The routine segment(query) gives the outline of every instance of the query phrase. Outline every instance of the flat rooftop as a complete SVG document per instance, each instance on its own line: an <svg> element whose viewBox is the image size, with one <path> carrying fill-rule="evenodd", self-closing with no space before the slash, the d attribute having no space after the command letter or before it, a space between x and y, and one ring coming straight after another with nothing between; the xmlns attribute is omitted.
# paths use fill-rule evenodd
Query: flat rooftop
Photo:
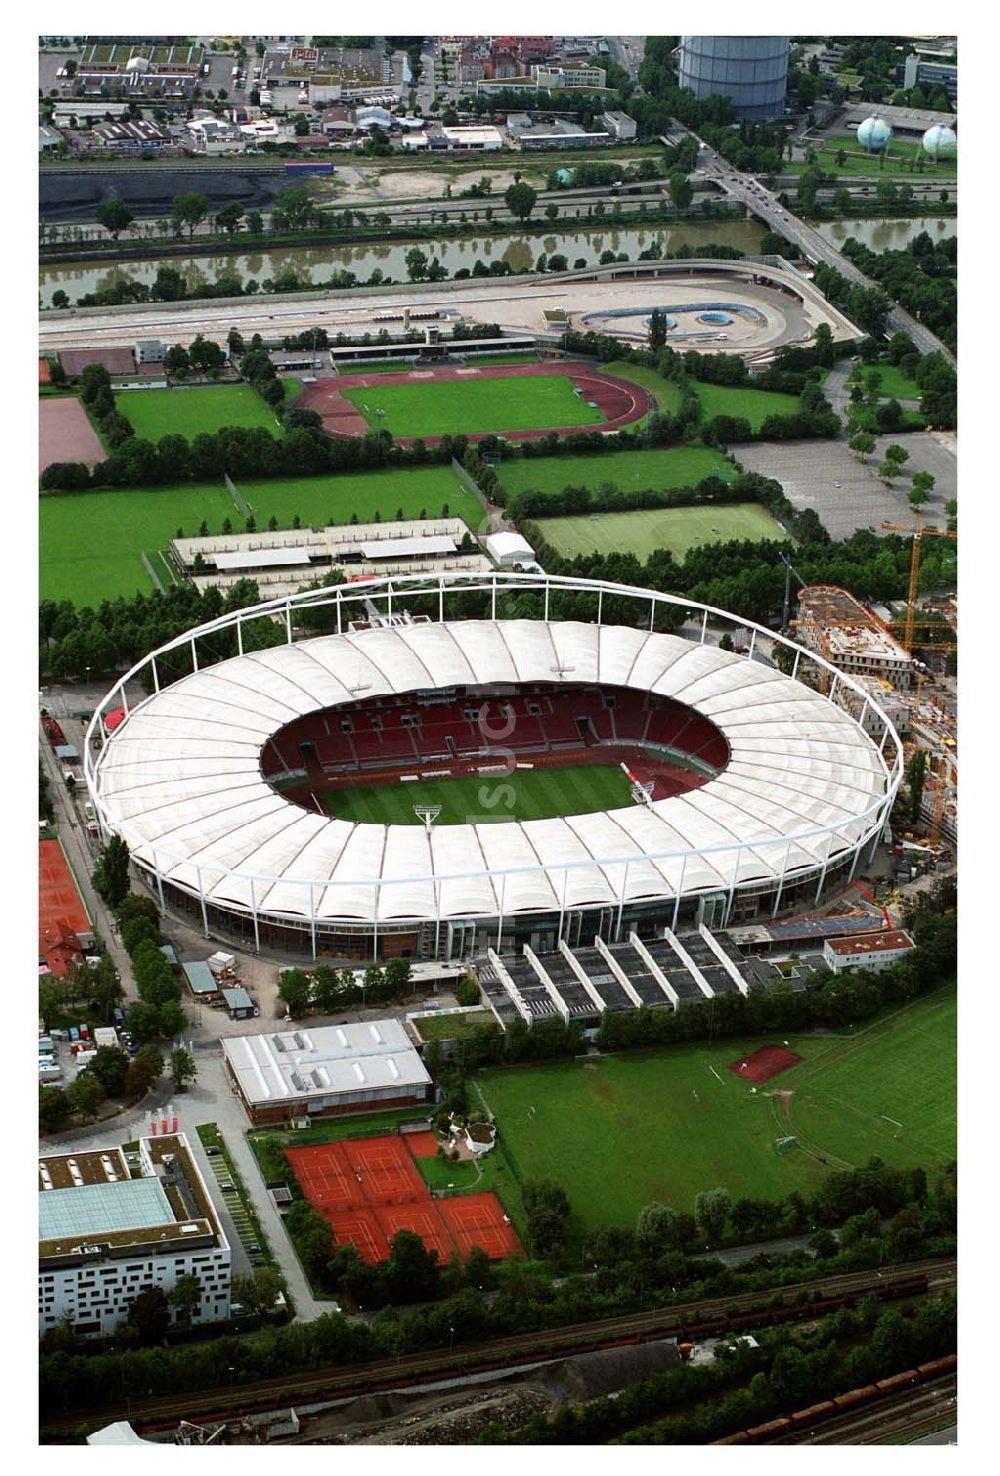
<svg viewBox="0 0 1000 1476"><path fill-rule="evenodd" d="M255 1105L395 1088L400 1091L427 1087L431 1079L398 1020L382 1020L341 1025L221 1039L222 1049L247 1101Z"/></svg>
<svg viewBox="0 0 1000 1476"><path fill-rule="evenodd" d="M915 946L912 937L904 930L894 929L872 934L831 939L827 940L828 946L838 956L849 957L854 955L907 950Z"/></svg>
<svg viewBox="0 0 1000 1476"><path fill-rule="evenodd" d="M86 1240L102 1233L149 1228L173 1222L174 1217L162 1185L155 1177L53 1189L42 1194L39 1201L39 1240L72 1238Z"/></svg>

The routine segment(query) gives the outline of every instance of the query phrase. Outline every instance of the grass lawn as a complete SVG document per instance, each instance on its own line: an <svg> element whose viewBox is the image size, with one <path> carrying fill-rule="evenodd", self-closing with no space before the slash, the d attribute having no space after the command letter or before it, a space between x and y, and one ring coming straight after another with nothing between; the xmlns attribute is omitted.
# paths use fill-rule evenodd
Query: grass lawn
<svg viewBox="0 0 1000 1476"><path fill-rule="evenodd" d="M151 588L140 558L144 550L156 566L156 551L165 547L180 526L188 537L196 535L203 519L211 533L220 533L227 516L238 531L244 523L223 483L168 488L121 490L44 496L39 500L40 598L69 599L82 606ZM463 518L475 530L483 519L482 506L447 467L425 467L288 480L240 481L240 490L253 508L258 527L266 527L273 514L281 528L288 528L297 514L304 526L349 522L353 512L361 523L372 521L377 510L383 521L393 520L400 506L405 517L439 516L445 503L451 515ZM159 565L160 578L166 583L166 572Z"/></svg>
<svg viewBox="0 0 1000 1476"><path fill-rule="evenodd" d="M475 1030L488 1024L495 1024L495 1018L490 1011L485 1009L471 1012L467 1014L445 1014L412 1020L413 1024L424 1041L455 1039L472 1034Z"/></svg>
<svg viewBox="0 0 1000 1476"><path fill-rule="evenodd" d="M883 434L876 423L874 407L861 404L847 403L846 412L850 431L866 430L876 434ZM903 409L899 431L923 429L927 423L924 417L917 411Z"/></svg>
<svg viewBox="0 0 1000 1476"><path fill-rule="evenodd" d="M860 150L855 136L849 135L842 138L833 137L817 150L816 165L808 165L802 160L782 163L780 173L785 174L800 174L815 168L823 174L877 178L880 174L895 179L902 177L905 181L932 179L936 176L954 176L957 172L957 160L955 156L936 163L924 154L924 169L911 168L912 161L923 153L919 142L909 143L894 139L890 145L889 154L882 166L879 155L865 155ZM844 164L839 166L836 156L841 149L847 154Z"/></svg>
<svg viewBox="0 0 1000 1476"><path fill-rule="evenodd" d="M804 1061L755 1091L725 1068L764 1041L728 1041L604 1057L600 1060L485 1071L477 1079L483 1097L497 1117L510 1158L524 1179L552 1178L565 1188L579 1226L633 1225L641 1207L654 1199L681 1210L692 1210L698 1191L722 1185L734 1196L773 1198L813 1189L829 1169L818 1158L857 1164L876 1153L890 1163L938 1168L953 1157L956 1110L955 995L954 990L871 1025L850 1040L808 1036L791 1037L788 1044ZM774 1088L793 1091L790 1120L784 1116ZM800 1147L779 1153L777 1138L798 1135ZM882 1117L883 1112L904 1124L900 1131Z"/></svg>
<svg viewBox="0 0 1000 1476"><path fill-rule="evenodd" d="M580 765L560 769L516 770L512 773L403 783L391 782L331 790L319 798L329 812L353 822L384 824L423 824L412 812L415 805L441 805L437 826L551 818L626 806L631 803L629 781L616 765Z"/></svg>
<svg viewBox="0 0 1000 1476"><path fill-rule="evenodd" d="M475 1163L469 1160L460 1160L455 1162L433 1157L414 1160L423 1179L431 1189L444 1190L450 1189L471 1191L479 1189L481 1176Z"/></svg>
<svg viewBox="0 0 1000 1476"><path fill-rule="evenodd" d="M644 510L539 520L536 524L546 542L562 556L572 558L578 554L619 552L631 553L644 560L654 549L668 548L679 561L691 547L740 539L789 541L789 536L765 509L754 503L740 504Z"/></svg>
<svg viewBox="0 0 1000 1476"><path fill-rule="evenodd" d="M413 383L344 390L344 394L361 412L372 427L381 424L397 438L470 433L503 433L516 430L601 424L606 418L575 393L571 380L563 373L522 378ZM386 411L380 422L377 410Z"/></svg>
<svg viewBox="0 0 1000 1476"><path fill-rule="evenodd" d="M941 1166L956 1156L956 1102L957 994L951 989L879 1022L855 1041L831 1043L813 1065L796 1068L796 1092L791 1104L793 1128L803 1140L828 1146L853 1163L875 1153L892 1163Z"/></svg>
<svg viewBox="0 0 1000 1476"><path fill-rule="evenodd" d="M675 413L680 409L681 397L680 387L671 380L666 380L654 370L647 367L634 365L628 361L612 361L600 366L602 370L628 382L636 384L647 390L656 402L662 412Z"/></svg>
<svg viewBox="0 0 1000 1476"><path fill-rule="evenodd" d="M115 398L116 409L130 421L138 437L155 441L165 435L176 434L190 440L200 433L212 433L227 427L262 428L275 433L281 429L272 410L250 385L236 384L119 392ZM299 393L302 385L296 380L285 380L286 400Z"/></svg>
<svg viewBox="0 0 1000 1476"><path fill-rule="evenodd" d="M737 475L734 467L716 450L697 446L684 446L665 450L616 451L586 456L523 458L502 462L498 470L502 486L509 495L529 490L556 492L568 486L585 486L595 489L607 480L624 490L669 489L692 485L715 473L728 482Z"/></svg>
<svg viewBox="0 0 1000 1476"><path fill-rule="evenodd" d="M796 413L799 408L798 397L788 394L743 387L734 387L698 382L693 386L703 409L703 416L706 421L720 415L744 418L748 421L753 431L757 431L766 419L773 415L786 415Z"/></svg>
<svg viewBox="0 0 1000 1476"><path fill-rule="evenodd" d="M868 373L877 372L879 376L879 393L884 396L904 400L920 400L922 393L920 386L902 373L898 366L886 364L859 366L850 377L850 383L858 382L865 388Z"/></svg>

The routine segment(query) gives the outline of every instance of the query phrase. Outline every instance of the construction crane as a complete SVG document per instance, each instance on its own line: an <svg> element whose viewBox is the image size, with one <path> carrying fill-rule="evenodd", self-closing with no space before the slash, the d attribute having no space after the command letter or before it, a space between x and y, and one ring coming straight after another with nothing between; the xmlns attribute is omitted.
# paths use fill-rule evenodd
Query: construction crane
<svg viewBox="0 0 1000 1476"><path fill-rule="evenodd" d="M923 537L957 538L957 532L943 531L932 525L923 525L919 513L914 513L914 526L898 525L884 520L879 524L882 530L903 533L912 537L911 561L903 644L909 654L913 654L917 588L921 554L921 545ZM929 647L949 646L953 643L938 642L925 642Z"/></svg>

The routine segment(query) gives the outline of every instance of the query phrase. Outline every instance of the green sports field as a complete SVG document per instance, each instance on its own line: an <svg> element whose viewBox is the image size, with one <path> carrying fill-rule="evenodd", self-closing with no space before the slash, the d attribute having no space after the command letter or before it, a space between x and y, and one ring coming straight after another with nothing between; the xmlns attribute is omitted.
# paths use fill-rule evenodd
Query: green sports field
<svg viewBox="0 0 1000 1476"><path fill-rule="evenodd" d="M151 489L106 491L42 496L39 501L40 594L43 599L69 599L82 606L152 588L140 557L145 551L165 583L166 578L159 554L182 527L187 536L195 536L204 519L211 534L220 533L226 517L238 531L244 522L222 483ZM450 514L464 519L475 530L484 516L481 504L460 482L449 467L436 466L288 480L240 481L239 488L253 509L258 527L265 528L273 514L281 528L289 528L297 514L303 526L349 522L355 512L359 522L373 522L376 512L388 523L401 507L404 518L439 517L446 504Z"/></svg>
<svg viewBox="0 0 1000 1476"><path fill-rule="evenodd" d="M414 806L441 805L441 812L435 826L552 818L631 805L630 782L616 765L582 765L556 769L528 770L517 769L510 773L408 782L399 781L331 790L319 798L328 810L338 817L360 823L391 824L423 824L414 813Z"/></svg>
<svg viewBox="0 0 1000 1476"><path fill-rule="evenodd" d="M684 446L665 450L615 451L587 456L524 458L503 462L498 469L502 486L509 495L530 489L555 493L568 486L598 488L607 481L624 490L667 489L693 485L714 473L728 482L737 474L735 468L719 452L705 447Z"/></svg>
<svg viewBox="0 0 1000 1476"><path fill-rule="evenodd" d="M800 405L796 396L783 393L742 387L734 387L698 382L693 386L703 409L703 416L706 421L720 415L744 418L749 422L752 430L757 431L766 419L773 415L788 415L797 412Z"/></svg>
<svg viewBox="0 0 1000 1476"><path fill-rule="evenodd" d="M668 548L679 561L690 548L709 543L736 540L768 540L789 541L789 536L765 509L754 503L631 511L539 520L535 525L548 544L566 558L589 553L632 553L644 560L654 549Z"/></svg>
<svg viewBox="0 0 1000 1476"><path fill-rule="evenodd" d="M753 1090L726 1066L773 1039L684 1046L651 1053L611 1055L597 1060L485 1071L476 1079L485 1100L496 1115L511 1159L523 1179L552 1178L565 1189L580 1226L631 1225L643 1205L654 1200L690 1211L700 1190L723 1186L734 1196L773 1198L813 1189L830 1168L861 1163L874 1154L893 1164L939 1169L954 1157L956 1111L955 992L949 991L872 1025L848 1040L808 1036L789 1037L789 1047L804 1061ZM797 1135L799 1146L779 1152L776 1140ZM775 1091L793 1091L787 1117Z"/></svg>
<svg viewBox="0 0 1000 1476"><path fill-rule="evenodd" d="M280 425L271 409L249 384L125 391L115 395L116 409L129 420L139 438L155 441L166 435L177 434L190 440L199 434L210 434L227 427L262 428L274 433L280 430ZM298 381L286 380L285 385L286 400L299 393L302 387Z"/></svg>
<svg viewBox="0 0 1000 1476"><path fill-rule="evenodd" d="M346 390L343 395L357 407L371 426L382 426L397 438L474 433L501 433L518 430L603 424L605 417L575 393L571 380L563 374L439 382L391 384Z"/></svg>

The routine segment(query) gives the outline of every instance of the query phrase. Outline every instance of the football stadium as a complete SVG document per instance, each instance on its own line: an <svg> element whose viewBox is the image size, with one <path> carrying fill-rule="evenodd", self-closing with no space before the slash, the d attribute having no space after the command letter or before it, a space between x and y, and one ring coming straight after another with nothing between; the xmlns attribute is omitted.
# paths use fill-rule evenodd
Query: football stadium
<svg viewBox="0 0 1000 1476"><path fill-rule="evenodd" d="M103 699L88 729L85 764L88 789L104 838L118 833L161 906L193 915L206 933L280 955L444 959L642 936L695 919L716 927L807 905L846 885L882 834L902 773L902 748L892 724L864 691L818 656L726 612L636 587L536 573L492 572L393 576L308 591L224 615L149 654ZM283 642L245 651L244 633L262 621ZM792 652L787 676L771 660L775 642Z"/></svg>

